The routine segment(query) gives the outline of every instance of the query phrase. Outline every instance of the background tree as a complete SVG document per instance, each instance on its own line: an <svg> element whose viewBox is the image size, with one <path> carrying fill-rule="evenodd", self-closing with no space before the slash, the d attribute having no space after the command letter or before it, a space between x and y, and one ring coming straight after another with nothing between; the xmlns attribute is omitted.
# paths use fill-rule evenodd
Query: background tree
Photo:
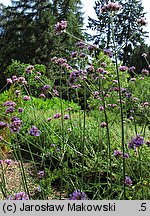
<svg viewBox="0 0 150 216"><path fill-rule="evenodd" d="M68 21L68 31L77 36L83 38L82 31L83 21L81 9L81 1L70 0L66 1L56 0L18 0L11 0L11 6L5 7L1 7L1 15L0 30L1 28L0 37L1 52L0 55L0 67L1 75L3 74L7 67L11 62L12 59L18 60L25 63L32 63L30 64L40 63L44 64L49 68L51 64L50 59L54 56L61 56L66 57L66 51L70 53L73 48L74 39L64 34L57 36L54 32L54 25L59 21L63 19Z"/></svg>
<svg viewBox="0 0 150 216"><path fill-rule="evenodd" d="M148 69L148 64L143 56L143 52L144 53L147 55L147 59L149 63L150 61L150 46L147 45L143 43L142 44L138 46L134 49L132 54L130 58L129 65L132 66L134 65L136 69L136 73L140 74L143 68L144 69Z"/></svg>
<svg viewBox="0 0 150 216"><path fill-rule="evenodd" d="M144 8L142 5L142 1L140 0L118 0L118 2L122 5L122 9L119 13L115 14L114 18L115 40L119 49L123 45L124 45L119 57L122 61L123 59L123 64L127 64L130 56L134 47L140 43L142 43L146 35L146 32L142 30L144 29L138 25L137 20L138 19L142 17L144 17L145 13L143 12ZM99 44L100 48L106 48L111 49L112 45L111 25L111 19L109 14L107 13L100 13L100 8L109 2L106 0L99 0L95 2L95 6L94 8L98 19L96 20L89 17L89 21L88 28L92 28L90 29L95 30L98 32L96 35L89 37L90 40L94 40L95 44Z"/></svg>

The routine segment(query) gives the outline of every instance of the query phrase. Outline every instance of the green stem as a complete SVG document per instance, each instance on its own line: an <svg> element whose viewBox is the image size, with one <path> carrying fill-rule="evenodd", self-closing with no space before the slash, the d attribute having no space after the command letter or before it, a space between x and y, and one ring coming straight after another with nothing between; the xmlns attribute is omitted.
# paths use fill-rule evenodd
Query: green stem
<svg viewBox="0 0 150 216"><path fill-rule="evenodd" d="M122 142L123 159L123 179L125 179L125 159L124 155L125 151L125 147L124 132L124 127L123 112L122 100L121 89L120 79L118 67L118 63L116 47L115 39L115 35L113 21L113 16L111 16L111 20L112 32L113 43L114 51L115 62L116 70L118 85L119 90L119 94L120 110L121 126ZM125 200L126 198L126 192L125 183L123 186L123 194Z"/></svg>
<svg viewBox="0 0 150 216"><path fill-rule="evenodd" d="M109 168L108 166L107 173L107 178L108 184L107 182L108 191L108 195L111 199L112 193L112 171L111 156L111 144L110 139L109 126L107 114L106 110L105 101L103 89L103 82L101 79L101 83L102 99L104 109L104 113L106 125L107 135L107 161ZM110 191L109 188L109 183L108 179L110 178Z"/></svg>

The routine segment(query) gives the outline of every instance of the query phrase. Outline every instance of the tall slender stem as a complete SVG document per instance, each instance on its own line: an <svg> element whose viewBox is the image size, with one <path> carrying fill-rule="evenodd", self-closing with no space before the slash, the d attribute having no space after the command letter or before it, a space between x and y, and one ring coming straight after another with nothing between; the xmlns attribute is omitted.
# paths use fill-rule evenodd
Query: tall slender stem
<svg viewBox="0 0 150 216"><path fill-rule="evenodd" d="M115 40L115 35L113 21L113 13L111 16L112 35L113 43L114 53L115 61L116 71L118 84L119 92L119 96L120 110L121 126L122 142L123 159L123 179L125 179L125 159L124 155L125 151L125 147L124 132L124 125L123 112L122 99L121 90L120 75L119 77L118 63L117 52ZM124 184L123 188L124 194L123 192L124 198L125 199L126 197L125 184Z"/></svg>

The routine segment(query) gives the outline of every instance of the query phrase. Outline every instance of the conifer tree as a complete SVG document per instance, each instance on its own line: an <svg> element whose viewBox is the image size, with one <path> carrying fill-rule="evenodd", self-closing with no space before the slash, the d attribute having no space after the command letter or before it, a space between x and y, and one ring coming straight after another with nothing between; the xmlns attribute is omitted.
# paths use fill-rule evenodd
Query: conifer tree
<svg viewBox="0 0 150 216"><path fill-rule="evenodd" d="M118 3L122 5L122 9L120 12L115 14L114 18L115 40L117 44L118 48L123 46L122 52L120 54L120 59L124 61L123 62L124 64L128 63L128 61L129 57L132 52L133 48L139 43L143 42L146 32L142 30L144 29L138 25L137 20L145 15L141 0L118 0ZM110 15L107 13L101 13L99 9L109 2L106 0L96 0L94 9L98 19L93 19L89 17L89 22L88 27L99 32L95 35L90 37L90 40L94 40L95 44L99 44L100 48L106 48L111 49L112 45L112 39L111 20Z"/></svg>
<svg viewBox="0 0 150 216"><path fill-rule="evenodd" d="M1 9L2 13L0 27L1 30L0 35L0 43L1 47L0 60L0 68L1 72L4 72L7 66L11 63L11 59L20 60L21 62L34 64L37 63L41 63L46 65L49 67L51 64L50 60L53 56L66 57L66 51L69 52L73 49L72 44L74 43L74 39L64 34L57 36L54 31L54 27L57 22L61 20L68 20L68 31L75 35L75 36L82 37L82 31L83 21L81 9L81 1L79 0L75 1L75 0L36 0L11 0L11 6L5 7Z"/></svg>

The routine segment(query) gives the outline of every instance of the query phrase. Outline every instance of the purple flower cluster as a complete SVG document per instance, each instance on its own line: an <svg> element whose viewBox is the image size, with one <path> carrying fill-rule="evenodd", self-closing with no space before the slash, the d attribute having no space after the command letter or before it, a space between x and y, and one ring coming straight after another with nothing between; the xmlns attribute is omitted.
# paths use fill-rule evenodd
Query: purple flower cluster
<svg viewBox="0 0 150 216"><path fill-rule="evenodd" d="M132 66L128 68L128 70L131 74L132 73L134 72L136 68L133 66Z"/></svg>
<svg viewBox="0 0 150 216"><path fill-rule="evenodd" d="M126 66L121 66L120 65L119 70L123 72L124 71L128 70L128 67Z"/></svg>
<svg viewBox="0 0 150 216"><path fill-rule="evenodd" d="M16 90L15 93L17 97L20 95L20 90Z"/></svg>
<svg viewBox="0 0 150 216"><path fill-rule="evenodd" d="M11 120L12 122L9 126L10 131L13 133L18 133L22 125L22 123L20 119L14 116L13 116Z"/></svg>
<svg viewBox="0 0 150 216"><path fill-rule="evenodd" d="M33 65L29 65L26 69L25 71L27 71L25 72L31 74L33 69L34 69L34 66Z"/></svg>
<svg viewBox="0 0 150 216"><path fill-rule="evenodd" d="M66 114L65 116L64 114L64 120L70 119L70 116Z"/></svg>
<svg viewBox="0 0 150 216"><path fill-rule="evenodd" d="M97 49L97 47L94 43L94 45L90 45L88 46L88 50L91 52L96 49Z"/></svg>
<svg viewBox="0 0 150 216"><path fill-rule="evenodd" d="M15 75L13 76L11 77L13 78L7 78L6 80L8 85L9 84L21 82L23 85L27 85L27 82L25 78L21 76L22 77L18 77Z"/></svg>
<svg viewBox="0 0 150 216"><path fill-rule="evenodd" d="M15 102L11 101L7 101L5 102L1 105L8 107L15 107L17 104Z"/></svg>
<svg viewBox="0 0 150 216"><path fill-rule="evenodd" d="M94 68L91 64L89 67L88 65L87 71L90 72L94 72Z"/></svg>
<svg viewBox="0 0 150 216"><path fill-rule="evenodd" d="M104 5L101 9L101 13L107 12L110 11L118 11L123 7L117 3L119 2L109 2L109 3Z"/></svg>
<svg viewBox="0 0 150 216"><path fill-rule="evenodd" d="M68 70L71 70L73 68L66 62L68 61L64 58L60 58L54 57L51 59L51 61L64 67Z"/></svg>
<svg viewBox="0 0 150 216"><path fill-rule="evenodd" d="M46 98L45 94L42 93L38 96L41 98Z"/></svg>
<svg viewBox="0 0 150 216"><path fill-rule="evenodd" d="M0 129L3 128L7 127L8 126L6 122L2 122L1 120L0 125Z"/></svg>
<svg viewBox="0 0 150 216"><path fill-rule="evenodd" d="M12 162L12 160L10 159L6 159L4 162L8 165L10 165Z"/></svg>
<svg viewBox="0 0 150 216"><path fill-rule="evenodd" d="M48 118L47 119L48 123L49 122L53 119L50 117Z"/></svg>
<svg viewBox="0 0 150 216"><path fill-rule="evenodd" d="M143 18L139 18L137 21L137 23L141 26L146 26L147 23L145 19Z"/></svg>
<svg viewBox="0 0 150 216"><path fill-rule="evenodd" d="M71 57L74 58L76 58L78 54L78 53L79 52L75 51L71 53Z"/></svg>
<svg viewBox="0 0 150 216"><path fill-rule="evenodd" d="M44 91L45 91L49 90L50 86L48 85L44 85L42 89Z"/></svg>
<svg viewBox="0 0 150 216"><path fill-rule="evenodd" d="M67 27L67 21L61 20L63 21L58 22L55 26L54 30L56 34L59 34L63 32Z"/></svg>
<svg viewBox="0 0 150 216"><path fill-rule="evenodd" d="M4 163L8 165L12 164L12 160L10 159L6 159L5 161L1 160L0 161L0 165Z"/></svg>
<svg viewBox="0 0 150 216"><path fill-rule="evenodd" d="M18 107L18 112L21 113L25 110L21 107L19 109Z"/></svg>
<svg viewBox="0 0 150 216"><path fill-rule="evenodd" d="M38 178L41 179L43 178L45 174L44 171L38 171L37 175L38 173Z"/></svg>
<svg viewBox="0 0 150 216"><path fill-rule="evenodd" d="M79 41L76 43L76 47L80 48L78 49L83 49L85 47L85 43L83 41Z"/></svg>
<svg viewBox="0 0 150 216"><path fill-rule="evenodd" d="M5 110L5 114L13 113L15 111L14 107L11 106L9 107Z"/></svg>
<svg viewBox="0 0 150 216"><path fill-rule="evenodd" d="M29 200L29 196L26 194L24 193L26 192L22 192L21 190L21 192L14 194L14 196L10 195L7 199L6 197L6 200Z"/></svg>
<svg viewBox="0 0 150 216"><path fill-rule="evenodd" d="M148 76L149 74L149 70L143 68L141 72L143 74Z"/></svg>
<svg viewBox="0 0 150 216"><path fill-rule="evenodd" d="M26 101L29 101L31 99L30 96L26 95L25 95L23 99Z"/></svg>
<svg viewBox="0 0 150 216"><path fill-rule="evenodd" d="M105 49L103 50L105 55L107 55L111 58L113 56L113 52L108 49Z"/></svg>
<svg viewBox="0 0 150 216"><path fill-rule="evenodd" d="M36 126L32 126L29 132L29 134L32 136L36 136L34 137L40 136L40 131Z"/></svg>
<svg viewBox="0 0 150 216"><path fill-rule="evenodd" d="M106 122L102 122L100 125L101 128L103 128L107 127L107 123Z"/></svg>
<svg viewBox="0 0 150 216"><path fill-rule="evenodd" d="M71 194L70 195L69 201L70 200L86 200L86 194L84 192L80 192L80 190L76 190Z"/></svg>
<svg viewBox="0 0 150 216"><path fill-rule="evenodd" d="M56 119L60 118L62 116L60 115L62 114L58 113L54 115L53 118Z"/></svg>
<svg viewBox="0 0 150 216"><path fill-rule="evenodd" d="M114 157L117 158L122 155L122 152L118 150L114 150Z"/></svg>
<svg viewBox="0 0 150 216"><path fill-rule="evenodd" d="M129 187L133 186L132 185L132 181L130 177L126 176L124 182L125 185Z"/></svg>
<svg viewBox="0 0 150 216"><path fill-rule="evenodd" d="M125 158L129 158L129 154L127 153L124 154L124 157L123 154L120 150L114 150L114 157L116 158L120 158L118 157L122 156Z"/></svg>
<svg viewBox="0 0 150 216"><path fill-rule="evenodd" d="M147 146L150 147L150 141L149 139L146 143Z"/></svg>
<svg viewBox="0 0 150 216"><path fill-rule="evenodd" d="M131 148L135 150L136 150L136 148L141 146L144 142L144 137L139 136L141 135L136 135L136 137L132 137L131 142L129 142L128 148L131 149Z"/></svg>

